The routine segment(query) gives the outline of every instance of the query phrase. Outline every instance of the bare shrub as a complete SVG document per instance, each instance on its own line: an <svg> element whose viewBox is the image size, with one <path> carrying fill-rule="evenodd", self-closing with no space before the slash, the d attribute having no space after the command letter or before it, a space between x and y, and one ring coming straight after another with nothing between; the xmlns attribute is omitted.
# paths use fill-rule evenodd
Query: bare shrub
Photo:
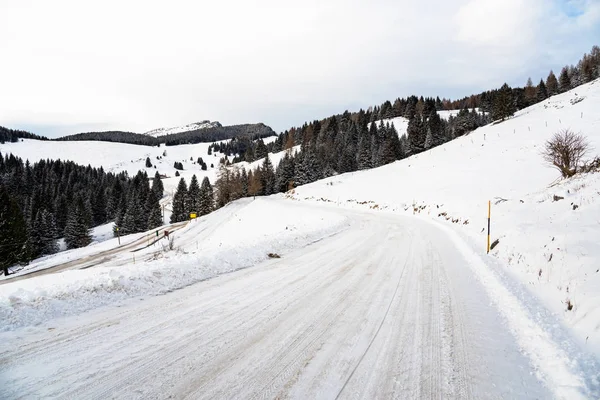
<svg viewBox="0 0 600 400"><path fill-rule="evenodd" d="M552 138L546 142L542 154L544 160L552 165L561 172L562 177L567 178L571 177L577 173L582 159L587 153L590 148L588 141L581 133L575 133L567 128L554 134Z"/></svg>

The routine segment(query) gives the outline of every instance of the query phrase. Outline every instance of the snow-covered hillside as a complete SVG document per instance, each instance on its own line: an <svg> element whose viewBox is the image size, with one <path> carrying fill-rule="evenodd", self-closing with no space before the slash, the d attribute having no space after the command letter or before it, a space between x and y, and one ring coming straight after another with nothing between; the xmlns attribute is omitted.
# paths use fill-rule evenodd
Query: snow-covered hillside
<svg viewBox="0 0 600 400"><path fill-rule="evenodd" d="M375 121L378 127L381 123L386 124L393 124L397 132L399 137L401 137L407 133L408 124L409 120L407 118L401 117L398 117L394 118Z"/></svg>
<svg viewBox="0 0 600 400"><path fill-rule="evenodd" d="M82 165L90 165L94 167L103 167L105 171L116 173L126 171L131 177L139 171L146 171L151 178L157 171L166 177L163 181L167 196L171 196L177 185L178 181L182 176L189 183L192 175L196 175L200 182L206 176L213 185L218 176L219 161L224 155L219 152L208 155L208 148L211 143L202 143L185 145L169 146L162 145L158 147L96 141L41 141L29 139L24 139L19 142L0 144L0 152L4 154L13 154L34 163L42 159L56 159L69 160ZM276 167L284 153L270 154L273 163ZM184 169L179 171L180 177L174 176L178 170L174 168L174 162L182 162ZM200 156L207 165L207 171L202 170L201 165L196 162ZM266 144L276 140L274 136L263 139ZM146 158L150 158L153 167L146 167ZM259 160L251 164L254 168L263 161ZM248 163L240 163L239 166L248 168Z"/></svg>
<svg viewBox="0 0 600 400"><path fill-rule="evenodd" d="M223 126L217 121L213 121L206 120L190 124L183 126L168 128L160 128L149 131L143 134L154 137L157 137L174 134L197 130L214 128Z"/></svg>
<svg viewBox="0 0 600 400"><path fill-rule="evenodd" d="M441 110L437 112L440 117L441 118L445 120L449 120L450 117L455 117L459 114L461 110ZM480 112L479 108L475 108L476 113L480 113Z"/></svg>
<svg viewBox="0 0 600 400"><path fill-rule="evenodd" d="M470 238L480 252L485 252L488 200L492 200L491 219L492 239L501 241L490 254L504 270L523 284L522 289L533 293L558 315L565 325L574 329L584 346L600 354L600 174L582 175L567 181L560 180L558 172L544 163L540 154L544 142L560 129L568 128L586 135L593 147L591 155L600 155L600 81L596 80L519 112L512 118L504 122L484 127L432 150L380 168L333 177L296 189L294 198L331 201L336 204L421 215L448 223ZM565 198L559 201L553 201L554 194Z"/></svg>

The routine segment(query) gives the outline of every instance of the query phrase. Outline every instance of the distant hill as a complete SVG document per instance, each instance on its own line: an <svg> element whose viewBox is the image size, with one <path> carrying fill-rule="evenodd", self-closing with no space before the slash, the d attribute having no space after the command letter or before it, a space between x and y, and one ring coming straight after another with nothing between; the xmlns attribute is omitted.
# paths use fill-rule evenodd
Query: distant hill
<svg viewBox="0 0 600 400"><path fill-rule="evenodd" d="M212 122L208 120L203 121L194 123L183 126L178 127L166 128L160 128L149 131L143 134L154 137L158 137L167 135L171 135L184 132L195 131L203 129L218 128L223 126L217 121Z"/></svg>
<svg viewBox="0 0 600 400"><path fill-rule="evenodd" d="M218 122L203 121L203 122L190 124L183 127L169 128L160 128L143 134L121 131L91 132L81 133L62 137L54 140L63 141L103 141L142 145L155 146L164 143L169 146L183 144L191 144L224 140L242 136L248 137L254 139L277 135L272 129L263 123L223 126Z"/></svg>
<svg viewBox="0 0 600 400"><path fill-rule="evenodd" d="M48 138L42 136L36 135L26 131L9 129L4 127L0 126L0 143L5 144L3 143L10 142L17 142L19 138L42 140L48 140Z"/></svg>
<svg viewBox="0 0 600 400"><path fill-rule="evenodd" d="M160 143L156 138L137 133L120 131L104 131L102 132L88 132L71 135L55 139L57 141L101 141L122 143L142 145L155 146Z"/></svg>

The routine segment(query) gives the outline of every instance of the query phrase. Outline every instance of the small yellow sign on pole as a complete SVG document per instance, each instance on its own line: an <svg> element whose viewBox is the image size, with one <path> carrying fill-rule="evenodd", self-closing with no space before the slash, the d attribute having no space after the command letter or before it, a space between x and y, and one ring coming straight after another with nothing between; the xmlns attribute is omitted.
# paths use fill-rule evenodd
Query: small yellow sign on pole
<svg viewBox="0 0 600 400"><path fill-rule="evenodd" d="M195 213L190 213L190 219L195 219L197 218L197 214Z"/></svg>

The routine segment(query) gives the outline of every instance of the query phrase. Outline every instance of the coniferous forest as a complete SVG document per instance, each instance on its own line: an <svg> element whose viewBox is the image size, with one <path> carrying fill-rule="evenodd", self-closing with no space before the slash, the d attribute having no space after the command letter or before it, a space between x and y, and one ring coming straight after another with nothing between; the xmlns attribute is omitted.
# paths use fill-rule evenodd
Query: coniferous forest
<svg viewBox="0 0 600 400"><path fill-rule="evenodd" d="M38 257L58 251L58 238L64 238L68 249L86 246L91 242L90 228L112 221L123 224L123 229L128 233L143 231L162 225L162 216L158 201L162 196L162 183L160 179L150 188L148 176L141 171L132 179L125 173L115 174L107 173L101 168L84 167L68 161L43 160L32 165L11 154L7 156L0 154L0 262L3 270L17 263L25 263Z"/></svg>

